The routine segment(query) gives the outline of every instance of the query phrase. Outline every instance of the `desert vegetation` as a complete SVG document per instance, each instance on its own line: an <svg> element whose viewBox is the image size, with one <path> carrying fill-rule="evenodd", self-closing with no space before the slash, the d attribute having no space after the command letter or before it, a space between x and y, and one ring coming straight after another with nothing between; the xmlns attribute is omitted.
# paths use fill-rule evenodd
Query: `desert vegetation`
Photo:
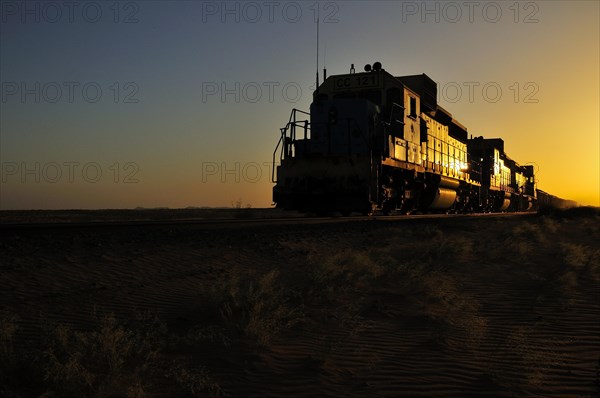
<svg viewBox="0 0 600 398"><path fill-rule="evenodd" d="M348 396L416 394L425 379L431 386L428 396L454 396L463 393L500 396L531 395L553 396L598 395L600 348L598 342L600 306L594 298L600 281L599 212L574 209L570 212L504 218L357 223L315 227L229 231L205 239L195 255L183 258L180 251L198 246L197 236L165 235L159 249L147 255L158 268L164 255L181 262L159 278L173 278L170 289L179 289L183 280L204 271L175 306L150 308L143 312L113 313L110 302L91 298L98 307L82 323L60 311L52 313L53 322L39 316L36 337L21 335L23 325L32 325L31 315L5 305L0 322L0 394L9 397L106 397L283 395L306 394ZM121 261L120 267L133 267L112 237L103 240L102 249ZM15 257L14 246L0 248ZM133 243L143 250L143 236ZM22 267L9 270L17 278ZM215 255L228 247L229 254Z"/></svg>

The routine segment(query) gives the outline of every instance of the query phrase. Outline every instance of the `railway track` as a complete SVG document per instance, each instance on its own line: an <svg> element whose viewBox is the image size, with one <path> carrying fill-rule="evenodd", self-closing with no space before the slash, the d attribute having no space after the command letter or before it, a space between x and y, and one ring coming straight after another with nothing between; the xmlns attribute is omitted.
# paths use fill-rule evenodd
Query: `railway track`
<svg viewBox="0 0 600 398"><path fill-rule="evenodd" d="M33 222L0 222L0 231L10 231L43 229L47 230L58 229L97 228L140 227L169 226L183 226L187 225L213 227L235 227L269 225L329 224L333 223L378 221L397 222L424 219L470 218L485 217L494 218L501 217L530 216L536 214L531 212L521 212L519 213L489 213L467 214L434 214L400 215L345 216L313 217L283 217L240 219L233 218L213 219L193 218L189 219L141 220L113 220L87 221Z"/></svg>

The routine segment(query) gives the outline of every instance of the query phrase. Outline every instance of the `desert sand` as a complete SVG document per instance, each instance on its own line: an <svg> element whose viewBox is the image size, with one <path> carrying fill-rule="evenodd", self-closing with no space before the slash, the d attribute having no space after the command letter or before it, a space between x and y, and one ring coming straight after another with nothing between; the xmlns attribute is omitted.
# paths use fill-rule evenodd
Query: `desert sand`
<svg viewBox="0 0 600 398"><path fill-rule="evenodd" d="M271 397L600 397L600 213L593 209L575 209L566 212L508 217L384 220L280 225L267 224L181 225L0 229L0 395L8 397L184 397L188 396ZM49 220L53 215L4 213L3 220Z"/></svg>

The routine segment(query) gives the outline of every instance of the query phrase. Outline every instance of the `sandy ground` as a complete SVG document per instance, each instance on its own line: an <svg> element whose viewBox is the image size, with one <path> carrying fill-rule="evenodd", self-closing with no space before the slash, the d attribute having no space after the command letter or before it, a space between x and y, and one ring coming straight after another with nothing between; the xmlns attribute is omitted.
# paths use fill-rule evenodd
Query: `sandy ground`
<svg viewBox="0 0 600 398"><path fill-rule="evenodd" d="M2 362L0 396L101 396L364 397L600 397L600 216L595 210L555 214L518 217L356 222L302 225L231 225L214 228L201 225L0 230L0 358Z"/></svg>

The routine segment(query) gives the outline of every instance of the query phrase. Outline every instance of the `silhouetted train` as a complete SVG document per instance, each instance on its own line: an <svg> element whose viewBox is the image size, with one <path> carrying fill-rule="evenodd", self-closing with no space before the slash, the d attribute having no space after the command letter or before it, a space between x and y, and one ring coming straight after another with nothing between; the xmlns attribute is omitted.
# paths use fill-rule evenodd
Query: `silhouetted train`
<svg viewBox="0 0 600 398"><path fill-rule="evenodd" d="M475 212L522 211L536 209L539 201L559 203L560 199L537 190L533 166L519 164L505 154L503 139L468 138L467 129L437 103L437 84L425 74L395 77L386 71L377 63L365 66L365 72L356 73L353 64L349 74L325 77L314 93L309 113L293 109L288 122L281 130L281 136L273 155L276 175L272 198L278 207L320 213L338 211L345 215L354 212L369 214L374 211L409 213L417 211Z"/></svg>
<svg viewBox="0 0 600 398"><path fill-rule="evenodd" d="M578 206L577 202L570 200L566 200L547 193L539 189L536 191L537 195L537 208L542 209L544 208L561 209L576 207Z"/></svg>

